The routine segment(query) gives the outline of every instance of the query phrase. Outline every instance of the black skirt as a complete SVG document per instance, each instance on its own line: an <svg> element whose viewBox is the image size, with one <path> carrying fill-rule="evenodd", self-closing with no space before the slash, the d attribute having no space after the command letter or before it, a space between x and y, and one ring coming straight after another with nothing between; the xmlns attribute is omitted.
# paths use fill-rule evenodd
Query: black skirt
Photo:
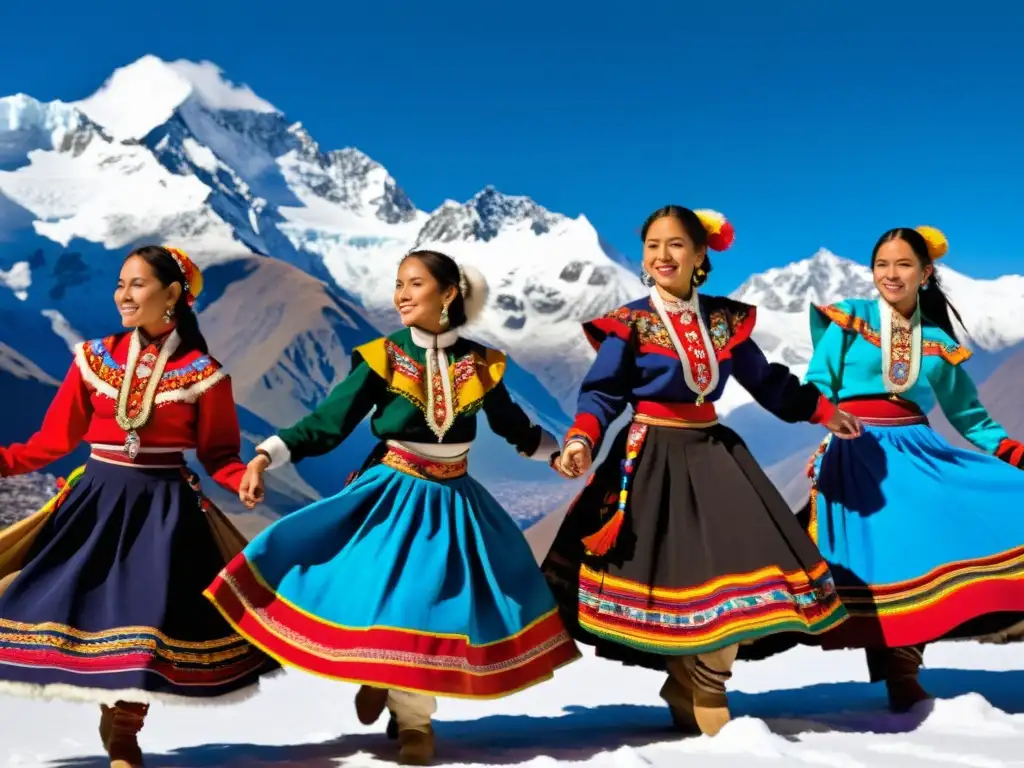
<svg viewBox="0 0 1024 768"><path fill-rule="evenodd" d="M0 533L0 561L24 547L19 571L0 596L0 692L77 700L148 702L155 699L184 702L225 697L233 700L254 692L259 678L280 666L237 634L202 595L228 559L224 544L226 520L215 520L179 469L136 469L92 460L53 513L43 511L19 525L38 528L30 541L11 530Z"/></svg>
<svg viewBox="0 0 1024 768"><path fill-rule="evenodd" d="M571 507L542 567L575 639L595 646L599 656L662 670L667 656L699 654L779 633L820 634L846 619L826 563L778 492L735 432L721 425L700 429L633 425L618 436L609 453ZM624 493L626 500L624 521L613 546L602 556L589 554L582 543L612 517ZM628 441L637 454L630 467L625 460Z"/></svg>

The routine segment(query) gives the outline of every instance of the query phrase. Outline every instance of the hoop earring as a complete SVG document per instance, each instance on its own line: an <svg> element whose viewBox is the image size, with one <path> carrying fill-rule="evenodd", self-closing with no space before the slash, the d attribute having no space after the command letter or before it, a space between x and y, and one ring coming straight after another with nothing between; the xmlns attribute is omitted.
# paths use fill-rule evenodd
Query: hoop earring
<svg viewBox="0 0 1024 768"><path fill-rule="evenodd" d="M922 283L919 290L923 291L927 290L929 286L928 282L927 281L923 283Z"/></svg>
<svg viewBox="0 0 1024 768"><path fill-rule="evenodd" d="M640 275L642 284L646 287L650 287L654 285L654 281L650 274L644 269L641 269L641 273Z"/></svg>
<svg viewBox="0 0 1024 768"><path fill-rule="evenodd" d="M691 278L691 282L694 287L697 287L703 283L706 277L707 273L702 267L698 267L694 269Z"/></svg>
<svg viewBox="0 0 1024 768"><path fill-rule="evenodd" d="M448 329L450 322L448 311L448 306L444 305L440 314L439 323L442 329Z"/></svg>
<svg viewBox="0 0 1024 768"><path fill-rule="evenodd" d="M170 323L174 316L174 312L173 307L168 307L165 311L163 315L163 319L165 323Z"/></svg>

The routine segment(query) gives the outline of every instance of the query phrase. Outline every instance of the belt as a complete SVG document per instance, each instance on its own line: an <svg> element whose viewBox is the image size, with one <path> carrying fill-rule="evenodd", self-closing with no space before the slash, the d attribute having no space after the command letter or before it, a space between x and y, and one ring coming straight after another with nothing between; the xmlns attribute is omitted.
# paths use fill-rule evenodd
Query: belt
<svg viewBox="0 0 1024 768"><path fill-rule="evenodd" d="M98 444L92 444L90 458L107 463L134 467L174 469L184 467L186 463L183 450L179 448L141 448L134 459L130 458L122 446Z"/></svg>
<svg viewBox="0 0 1024 768"><path fill-rule="evenodd" d="M660 426L674 428L687 428L696 429L712 427L718 424L718 419L714 404L710 402L705 402L699 405L692 403L664 403L649 401L639 401L634 407L634 421L652 426Z"/></svg>
<svg viewBox="0 0 1024 768"><path fill-rule="evenodd" d="M438 480L449 480L465 476L468 471L468 459L465 455L452 459L433 458L421 455L407 449L390 444L387 451L381 460L381 463L405 474L423 479Z"/></svg>
<svg viewBox="0 0 1024 768"><path fill-rule="evenodd" d="M906 426L922 424L927 425L928 421L927 417L916 404L910 401L891 397L868 397L843 400L839 402L839 407L844 411L858 417L862 423L872 426Z"/></svg>

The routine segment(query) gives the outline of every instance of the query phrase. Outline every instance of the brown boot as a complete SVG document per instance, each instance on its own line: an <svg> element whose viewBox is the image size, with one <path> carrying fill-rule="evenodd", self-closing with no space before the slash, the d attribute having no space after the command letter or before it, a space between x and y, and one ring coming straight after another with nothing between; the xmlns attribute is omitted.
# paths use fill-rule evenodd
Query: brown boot
<svg viewBox="0 0 1024 768"><path fill-rule="evenodd" d="M885 681L887 690L890 710L896 713L905 713L918 704L933 698L921 685L918 678L920 667L923 662L923 647L910 647L868 649L867 656L872 682Z"/></svg>
<svg viewBox="0 0 1024 768"><path fill-rule="evenodd" d="M364 685L359 688L355 698L355 707L358 719L363 725L370 725L377 721L386 707L388 696L388 690Z"/></svg>
<svg viewBox="0 0 1024 768"><path fill-rule="evenodd" d="M423 766L430 765L434 757L435 751L435 743L433 730L431 726L427 726L423 729L407 729L399 731L399 765L418 765Z"/></svg>
<svg viewBox="0 0 1024 768"><path fill-rule="evenodd" d="M731 674L731 666L735 658L737 647L732 646L717 652L695 656L676 657L669 662L670 677L662 688L661 697L668 702L673 721L678 730L687 735L705 734L715 736L731 720L725 685ZM713 668L710 664L727 669L721 670Z"/></svg>
<svg viewBox="0 0 1024 768"><path fill-rule="evenodd" d="M148 709L148 705L136 703L118 702L112 710L110 733L107 743L107 751L111 761L111 768L144 768L143 757L137 739L137 735L143 726Z"/></svg>
<svg viewBox="0 0 1024 768"><path fill-rule="evenodd" d="M114 709L102 703L100 706L101 711L101 715L99 727L99 733L104 749L107 751L112 730L113 722Z"/></svg>

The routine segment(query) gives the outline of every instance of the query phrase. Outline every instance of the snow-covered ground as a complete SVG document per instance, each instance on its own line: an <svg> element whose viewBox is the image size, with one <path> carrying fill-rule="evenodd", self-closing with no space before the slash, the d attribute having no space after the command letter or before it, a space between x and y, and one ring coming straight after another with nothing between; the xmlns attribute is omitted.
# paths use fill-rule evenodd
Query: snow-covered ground
<svg viewBox="0 0 1024 768"><path fill-rule="evenodd" d="M554 680L501 701L441 700L437 717L438 765L529 766L545 768L577 764L623 768L798 766L861 768L955 765L994 768L1024 765L1024 675L1019 647L955 643L929 648L923 682L941 699L921 711L897 716L885 711L883 687L867 684L862 654L798 649L765 662L738 664L731 688L735 720L714 738L681 738L670 729L668 715L658 696L661 676L587 656L558 673ZM371 728L358 724L351 703L356 687L296 673L268 681L261 696L227 708L154 706L140 738L150 768L294 766L305 768L394 765L397 747L383 735L384 720ZM3 765L23 767L107 768L96 732L98 711L90 705L0 699L0 718L4 722L0 756Z"/></svg>

